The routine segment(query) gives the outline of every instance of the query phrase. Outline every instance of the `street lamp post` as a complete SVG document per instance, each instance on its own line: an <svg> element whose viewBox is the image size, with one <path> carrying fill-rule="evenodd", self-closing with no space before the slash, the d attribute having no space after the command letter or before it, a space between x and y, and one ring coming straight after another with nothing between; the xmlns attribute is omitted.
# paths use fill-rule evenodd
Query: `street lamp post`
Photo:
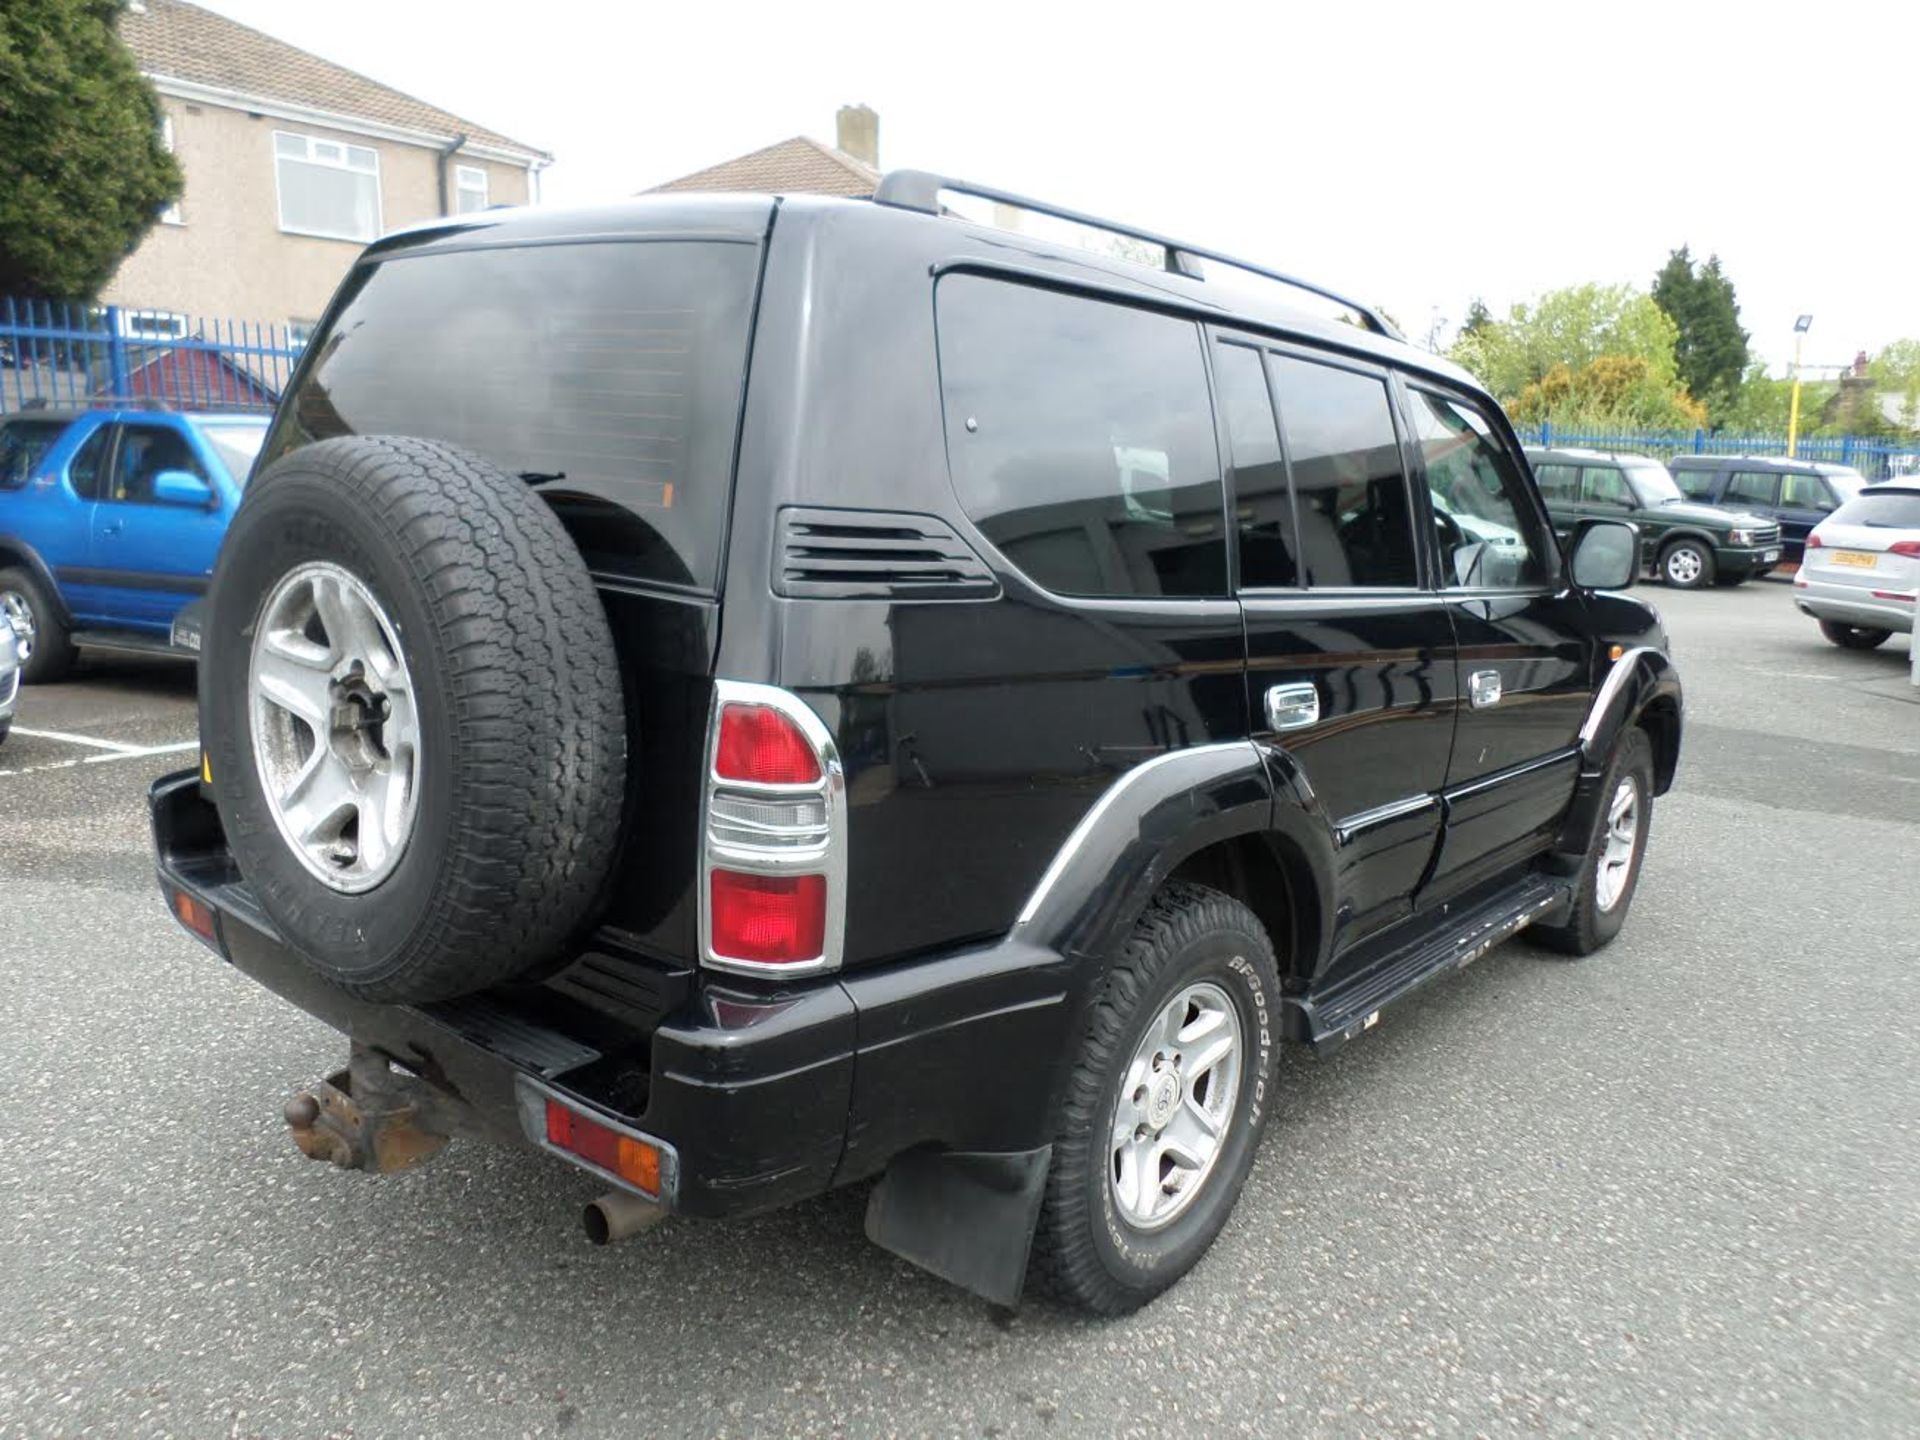
<svg viewBox="0 0 1920 1440"><path fill-rule="evenodd" d="M1804 336L1810 328L1813 317L1809 314L1797 316L1794 328L1796 337L1792 376L1789 424L1786 445L1787 458L1793 458L1796 454L1801 385L1801 359Z"/></svg>

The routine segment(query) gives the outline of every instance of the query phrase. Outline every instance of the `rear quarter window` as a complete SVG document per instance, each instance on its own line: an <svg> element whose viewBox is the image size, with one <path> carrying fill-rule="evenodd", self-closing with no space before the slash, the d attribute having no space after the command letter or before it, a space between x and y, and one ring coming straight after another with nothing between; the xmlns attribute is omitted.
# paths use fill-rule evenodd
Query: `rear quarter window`
<svg viewBox="0 0 1920 1440"><path fill-rule="evenodd" d="M11 420L0 425L0 490L12 490L22 488L31 477L35 469L66 428L66 421Z"/></svg>
<svg viewBox="0 0 1920 1440"><path fill-rule="evenodd" d="M712 588L720 559L759 259L757 245L711 241L611 241L399 255L352 273L308 351L309 362L277 418L262 464L306 443L342 435L404 435L440 440L474 450L535 486L563 518L593 569L697 588Z"/></svg>
<svg viewBox="0 0 1920 1440"><path fill-rule="evenodd" d="M1718 472L1710 470L1673 468L1670 473L1684 495L1691 499L1709 499L1713 495Z"/></svg>
<svg viewBox="0 0 1920 1440"><path fill-rule="evenodd" d="M1193 322L1109 302L965 274L943 278L937 292L939 347L950 463L958 499L971 520L1024 574L1049 591L1068 596L1216 597L1227 593L1223 482L1199 331Z"/></svg>

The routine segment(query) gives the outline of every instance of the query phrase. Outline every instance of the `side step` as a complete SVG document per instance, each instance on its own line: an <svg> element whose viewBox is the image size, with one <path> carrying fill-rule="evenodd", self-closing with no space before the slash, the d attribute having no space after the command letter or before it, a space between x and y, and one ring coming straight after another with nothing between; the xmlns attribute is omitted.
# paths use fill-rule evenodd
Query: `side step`
<svg viewBox="0 0 1920 1440"><path fill-rule="evenodd" d="M1407 996L1440 975L1465 967L1529 925L1571 905L1573 883L1565 878L1536 874L1460 915L1442 932L1432 935L1317 994L1288 997L1283 1003L1292 1010L1288 1032L1307 1041L1319 1055L1333 1052L1374 1024L1383 1008Z"/></svg>
<svg viewBox="0 0 1920 1440"><path fill-rule="evenodd" d="M165 639L139 633L110 630L76 630L70 636L70 643L79 648L193 661L198 657L193 651L178 648Z"/></svg>

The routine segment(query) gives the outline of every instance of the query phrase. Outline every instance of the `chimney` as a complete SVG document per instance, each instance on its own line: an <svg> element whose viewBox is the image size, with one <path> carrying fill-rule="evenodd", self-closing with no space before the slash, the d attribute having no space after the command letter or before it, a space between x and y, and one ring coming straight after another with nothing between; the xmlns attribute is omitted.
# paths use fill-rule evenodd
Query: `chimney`
<svg viewBox="0 0 1920 1440"><path fill-rule="evenodd" d="M1856 355L1852 370L1853 375L1858 378L1866 377L1868 371L1869 359L1866 350L1859 350Z"/></svg>
<svg viewBox="0 0 1920 1440"><path fill-rule="evenodd" d="M837 148L874 168L879 169L879 119L876 112L864 104L841 107L837 113Z"/></svg>

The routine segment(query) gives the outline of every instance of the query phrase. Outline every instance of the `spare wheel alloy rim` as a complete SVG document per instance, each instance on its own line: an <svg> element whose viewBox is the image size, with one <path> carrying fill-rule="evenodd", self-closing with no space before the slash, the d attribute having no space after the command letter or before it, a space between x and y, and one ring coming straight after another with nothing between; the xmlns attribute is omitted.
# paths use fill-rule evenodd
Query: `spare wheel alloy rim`
<svg viewBox="0 0 1920 1440"><path fill-rule="evenodd" d="M1185 986L1153 1015L1121 1079L1109 1136L1108 1177L1115 1206L1130 1225L1142 1231L1158 1230L1189 1208L1214 1169L1225 1145L1236 1107L1244 1049L1239 1014L1225 991L1215 983L1201 982Z"/></svg>
<svg viewBox="0 0 1920 1440"><path fill-rule="evenodd" d="M312 875L334 890L355 894L372 889L390 876L404 854L416 820L421 761L415 692L395 624L365 582L336 564L309 561L284 576L267 597L255 628L249 667L249 714L256 765L268 808L290 849Z"/></svg>

